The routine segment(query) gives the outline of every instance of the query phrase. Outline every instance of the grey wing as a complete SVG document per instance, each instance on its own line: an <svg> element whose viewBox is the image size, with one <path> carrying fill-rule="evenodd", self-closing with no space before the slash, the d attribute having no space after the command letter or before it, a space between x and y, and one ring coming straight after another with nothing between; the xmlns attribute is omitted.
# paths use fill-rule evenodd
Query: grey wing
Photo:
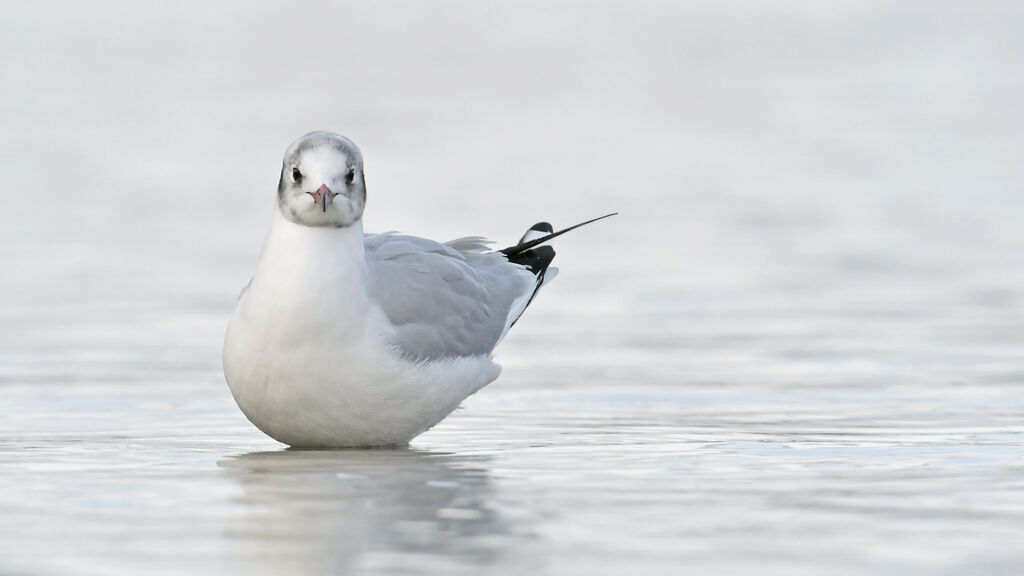
<svg viewBox="0 0 1024 576"><path fill-rule="evenodd" d="M501 253L487 251L486 241L477 237L463 238L444 244L416 237L388 233L367 236L365 240L368 272L370 276L370 299L383 310L393 327L388 336L403 354L414 359L428 359L489 354L522 312L537 287L537 278L525 267L512 263Z"/></svg>

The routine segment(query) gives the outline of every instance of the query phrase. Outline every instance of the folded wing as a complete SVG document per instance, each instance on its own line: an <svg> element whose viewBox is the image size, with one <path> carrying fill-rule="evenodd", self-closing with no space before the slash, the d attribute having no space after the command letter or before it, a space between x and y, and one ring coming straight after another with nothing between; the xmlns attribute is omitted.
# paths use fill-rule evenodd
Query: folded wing
<svg viewBox="0 0 1024 576"><path fill-rule="evenodd" d="M386 336L405 356L418 360L489 354L525 307L538 285L538 277L524 265L514 263L502 252L489 252L486 241L478 237L463 238L444 244L417 237L387 233L367 236L365 241L371 300L383 310L393 327Z"/></svg>

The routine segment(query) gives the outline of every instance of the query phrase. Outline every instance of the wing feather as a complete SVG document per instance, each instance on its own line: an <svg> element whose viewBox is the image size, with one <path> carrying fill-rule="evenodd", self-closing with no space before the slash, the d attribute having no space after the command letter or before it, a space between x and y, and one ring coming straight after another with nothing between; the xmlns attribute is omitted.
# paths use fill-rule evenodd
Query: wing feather
<svg viewBox="0 0 1024 576"><path fill-rule="evenodd" d="M370 298L384 311L393 327L386 337L407 356L416 359L428 359L489 354L507 330L509 316L519 313L524 294L527 299L536 287L536 277L524 267L510 262L505 255L497 252L486 252L486 241L479 237L463 238L444 244L416 237L387 233L366 237L367 262L371 280Z"/></svg>

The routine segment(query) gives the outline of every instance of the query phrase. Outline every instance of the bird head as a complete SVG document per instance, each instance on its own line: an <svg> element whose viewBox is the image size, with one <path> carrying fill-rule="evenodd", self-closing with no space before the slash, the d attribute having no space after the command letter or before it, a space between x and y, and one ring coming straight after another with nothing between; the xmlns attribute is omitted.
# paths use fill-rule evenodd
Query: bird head
<svg viewBox="0 0 1024 576"><path fill-rule="evenodd" d="M278 190L278 206L284 216L297 224L315 227L347 227L359 221L363 212L366 196L362 156L357 146L346 137L328 132L319 131L306 134L290 145L284 155Z"/></svg>

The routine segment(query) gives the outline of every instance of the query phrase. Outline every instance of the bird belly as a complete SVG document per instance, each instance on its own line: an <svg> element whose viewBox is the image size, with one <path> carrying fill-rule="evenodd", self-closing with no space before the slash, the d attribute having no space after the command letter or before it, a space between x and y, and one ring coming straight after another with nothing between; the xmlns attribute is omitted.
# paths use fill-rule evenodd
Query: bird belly
<svg viewBox="0 0 1024 576"><path fill-rule="evenodd" d="M276 318L256 317L240 305L228 328L224 350L224 371L230 390L243 413L259 429L279 442L298 447L345 447L401 445L441 421L465 398L496 378L501 369L487 356L464 357L415 362L405 359L372 330L342 330L337 323L329 326L288 315Z"/></svg>

